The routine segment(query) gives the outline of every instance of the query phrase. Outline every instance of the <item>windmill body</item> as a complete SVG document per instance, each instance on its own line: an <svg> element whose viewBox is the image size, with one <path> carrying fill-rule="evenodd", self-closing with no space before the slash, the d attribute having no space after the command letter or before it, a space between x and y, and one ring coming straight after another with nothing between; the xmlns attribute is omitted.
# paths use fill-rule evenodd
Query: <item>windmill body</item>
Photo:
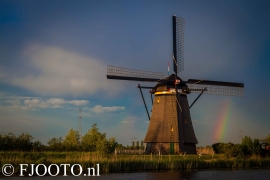
<svg viewBox="0 0 270 180"><path fill-rule="evenodd" d="M196 145L198 142L195 135L191 119L189 110L189 106L187 98L187 92L181 90L188 87L183 83L177 84L178 88L180 92L176 98L175 86L174 82L175 76L173 73L172 75L166 78L167 82L159 83L156 86L152 91L155 95L150 121L144 142L148 144L146 151L151 152L155 152L157 148L163 153L169 154L178 153L182 151L178 143L182 141L183 147L187 153L191 154L196 153ZM184 82L178 77L176 79L180 80L180 82ZM178 99L179 105L178 103L176 99ZM177 110L179 107L180 111Z"/></svg>
<svg viewBox="0 0 270 180"><path fill-rule="evenodd" d="M112 79L134 81L157 82L156 86L152 87L143 87L138 85L150 122L148 128L144 141L147 145L146 152L160 153L165 154L183 153L194 154L196 153L196 145L198 142L194 131L190 114L190 109L192 106L203 93L225 95L243 96L244 92L244 84L242 83L215 81L195 79L190 79L185 81L178 77L178 75L184 68L183 54L184 38L184 28L185 22L183 18L172 16L173 24L173 59L174 73L167 77L165 77L163 73L146 71L135 70L126 68L111 66L107 66L107 78ZM150 89L151 97L154 95L154 99L152 101L152 112L150 116L142 92L143 88ZM187 97L189 93L201 93L190 106Z"/></svg>

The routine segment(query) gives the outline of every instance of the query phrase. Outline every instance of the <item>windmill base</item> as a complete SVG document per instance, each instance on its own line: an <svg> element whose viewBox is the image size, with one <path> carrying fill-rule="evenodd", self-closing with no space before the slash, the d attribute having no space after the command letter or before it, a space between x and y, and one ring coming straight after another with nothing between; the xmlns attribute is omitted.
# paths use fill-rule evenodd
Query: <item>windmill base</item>
<svg viewBox="0 0 270 180"><path fill-rule="evenodd" d="M197 154L196 144L192 143L184 143L184 150L186 153L187 154Z"/></svg>
<svg viewBox="0 0 270 180"><path fill-rule="evenodd" d="M181 153L179 150L179 143L147 143L146 149L146 153L150 153L157 154L161 153L162 154L177 154ZM184 151L181 152L183 153L186 152L186 154L197 154L196 145L193 143L184 143Z"/></svg>

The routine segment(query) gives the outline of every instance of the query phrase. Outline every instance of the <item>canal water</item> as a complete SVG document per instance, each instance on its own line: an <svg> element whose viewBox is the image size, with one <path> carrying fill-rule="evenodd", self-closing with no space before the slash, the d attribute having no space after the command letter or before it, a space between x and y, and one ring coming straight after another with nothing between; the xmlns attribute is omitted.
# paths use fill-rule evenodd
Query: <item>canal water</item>
<svg viewBox="0 0 270 180"><path fill-rule="evenodd" d="M6 178L2 177L3 179L16 180L20 179L24 179L39 180L37 179L50 180L55 179L59 180L68 179L66 180L81 179L87 179L110 180L188 180L186 179L195 180L207 180L211 179L220 180L237 180L241 179L246 180L270 180L270 169L254 169L250 170L200 170L196 171L176 172L149 172L127 173L120 173L102 174L98 177L94 177L92 176L88 177L80 176L79 177L69 176L64 177L60 175L53 177L48 176L42 177L34 176L36 177L10 177Z"/></svg>

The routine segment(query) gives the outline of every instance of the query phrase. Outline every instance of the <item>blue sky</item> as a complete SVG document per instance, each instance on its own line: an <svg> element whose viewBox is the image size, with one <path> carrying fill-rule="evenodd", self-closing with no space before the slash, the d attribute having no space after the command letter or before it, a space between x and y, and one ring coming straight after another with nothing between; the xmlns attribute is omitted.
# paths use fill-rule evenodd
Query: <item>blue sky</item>
<svg viewBox="0 0 270 180"><path fill-rule="evenodd" d="M83 134L96 122L101 132L106 132L108 137L116 137L119 143L130 144L133 138L143 140L149 123L137 85L155 85L150 83L110 80L106 80L106 71L107 65L112 65L142 70L162 72L167 75L167 63L172 61L172 22L171 18L174 14L185 18L186 22L185 31L185 46L184 50L185 70L179 76L183 79L200 79L224 81L241 82L245 84L245 97L220 96L203 94L191 109L191 115L196 135L200 146L209 145L217 141L239 143L241 135L246 135L256 138L263 138L269 134L270 122L270 96L268 92L270 88L270 60L270 2L266 0L253 1L249 0L236 1L230 0L222 1L208 0L158 1L65 1L61 0L51 1L47 0L41 1L22 1L0 0L0 132L6 133L11 132L17 135L26 131L45 144L52 137L65 136L70 128L78 129L79 108L82 108L82 126ZM219 123L222 119L226 122L223 135L218 136L214 133ZM151 104L149 92L145 89L144 93L149 109ZM191 103L198 94L192 94L187 97Z"/></svg>

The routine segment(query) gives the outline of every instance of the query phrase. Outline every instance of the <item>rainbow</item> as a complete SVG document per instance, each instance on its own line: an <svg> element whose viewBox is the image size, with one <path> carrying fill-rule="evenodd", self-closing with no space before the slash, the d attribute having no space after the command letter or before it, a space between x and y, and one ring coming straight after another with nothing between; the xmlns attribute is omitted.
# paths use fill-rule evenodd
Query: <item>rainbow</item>
<svg viewBox="0 0 270 180"><path fill-rule="evenodd" d="M222 102L222 107L221 105L220 111L218 115L217 122L214 129L214 134L213 138L216 144L218 142L222 142L224 141L225 133L227 132L229 120L230 118L232 106L232 103L230 99L226 99L226 100Z"/></svg>

